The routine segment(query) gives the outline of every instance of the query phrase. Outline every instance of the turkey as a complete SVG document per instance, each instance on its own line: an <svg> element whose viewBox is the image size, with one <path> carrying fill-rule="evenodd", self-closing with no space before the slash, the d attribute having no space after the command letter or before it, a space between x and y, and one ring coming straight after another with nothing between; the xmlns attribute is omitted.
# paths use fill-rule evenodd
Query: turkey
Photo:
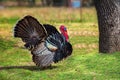
<svg viewBox="0 0 120 80"><path fill-rule="evenodd" d="M57 29L53 26L49 24L43 24L39 23L37 19L29 15L26 16L22 19L18 21L14 28L14 37L17 37L22 39L22 40L25 44L24 43L25 48L31 51L33 61L37 66L42 67L47 67L51 65L53 63L57 63L57 62L62 60L66 58L72 54L72 50L73 50L72 46L69 41L69 37L68 36L66 27L63 25L60 26L60 29L61 33L59 33Z"/></svg>

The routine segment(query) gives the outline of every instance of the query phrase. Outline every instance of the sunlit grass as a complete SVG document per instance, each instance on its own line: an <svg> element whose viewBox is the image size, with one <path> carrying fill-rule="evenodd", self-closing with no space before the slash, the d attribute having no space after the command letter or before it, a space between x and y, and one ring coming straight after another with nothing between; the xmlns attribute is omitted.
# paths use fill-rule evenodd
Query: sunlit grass
<svg viewBox="0 0 120 80"><path fill-rule="evenodd" d="M15 9L17 8L5 9L1 10L0 15L1 16L2 16L3 19L2 19L4 22L3 18L4 19L5 18L10 19L8 18L12 18L14 20L19 18L17 17L21 18L26 15L32 15L36 17L41 21L39 22L45 22L43 23L50 22L54 22L52 23L58 22L56 23L63 22L67 23L70 22L79 22L81 20L80 17L81 19L80 13L80 9L76 9L64 8L52 8L54 7L49 8L49 9L45 7L46 8L19 8ZM82 20L85 22L93 22L97 19L96 18L93 14L95 14L95 9L93 8L89 8L92 10L89 10L85 8L83 8L82 12ZM89 15L89 11L91 12ZM93 10L92 12L90 11ZM90 17L92 18L89 18Z"/></svg>

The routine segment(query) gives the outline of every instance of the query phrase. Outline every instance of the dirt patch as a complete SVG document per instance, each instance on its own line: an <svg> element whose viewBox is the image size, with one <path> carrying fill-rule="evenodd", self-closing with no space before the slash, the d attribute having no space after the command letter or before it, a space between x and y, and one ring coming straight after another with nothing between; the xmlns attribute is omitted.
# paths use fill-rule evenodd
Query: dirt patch
<svg viewBox="0 0 120 80"><path fill-rule="evenodd" d="M73 31L69 31L69 35L74 36L98 36L98 32L97 32L93 31L95 32L91 31L81 31L77 32Z"/></svg>
<svg viewBox="0 0 120 80"><path fill-rule="evenodd" d="M82 44L77 44L72 47L80 49L84 48L93 49L94 49L98 48L98 44L94 43L92 44L88 44L80 43Z"/></svg>

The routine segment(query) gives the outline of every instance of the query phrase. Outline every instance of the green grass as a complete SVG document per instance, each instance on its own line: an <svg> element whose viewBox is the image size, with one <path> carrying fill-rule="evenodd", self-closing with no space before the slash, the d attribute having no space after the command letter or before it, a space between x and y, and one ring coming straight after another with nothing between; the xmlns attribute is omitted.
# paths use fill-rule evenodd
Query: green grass
<svg viewBox="0 0 120 80"><path fill-rule="evenodd" d="M84 37L86 36L75 36L71 38L71 41L74 41L70 43L74 44L72 45L76 44L80 43L78 44L82 43L89 44L95 43L98 43L98 37L91 36L93 37L89 36Z"/></svg>
<svg viewBox="0 0 120 80"><path fill-rule="evenodd" d="M3 10L1 10L0 17L1 15L0 22L0 80L120 80L120 52L118 52L111 54L104 54L98 53L98 29L96 16L95 9L93 8L85 9L84 7L83 12L84 12L83 17L83 21L79 23L80 19L79 9L74 9L74 11L70 9L58 8L29 8L7 8ZM29 51L27 50L23 47L24 43L20 40L22 39L17 39L13 37L13 27L18 20L24 16L28 14L37 17L37 19L43 23L49 23L55 25L57 29L58 29L61 24L63 24L67 26L70 37L70 42L72 43L73 47L73 52L72 56L71 56L65 60L58 62L60 63L54 64L52 66L52 68L50 68L43 70L36 66L35 65L32 61L32 57ZM19 11L20 9L21 13Z"/></svg>

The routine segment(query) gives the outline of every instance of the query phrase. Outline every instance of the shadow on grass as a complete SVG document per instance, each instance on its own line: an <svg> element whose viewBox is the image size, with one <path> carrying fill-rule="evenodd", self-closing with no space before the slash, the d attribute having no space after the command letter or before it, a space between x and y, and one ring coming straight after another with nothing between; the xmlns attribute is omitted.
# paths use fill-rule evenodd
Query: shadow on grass
<svg viewBox="0 0 120 80"><path fill-rule="evenodd" d="M37 71L50 70L57 68L57 66L51 66L43 68L42 68L35 66L6 66L4 67L0 67L0 71L3 70L16 69L26 69L32 71Z"/></svg>

